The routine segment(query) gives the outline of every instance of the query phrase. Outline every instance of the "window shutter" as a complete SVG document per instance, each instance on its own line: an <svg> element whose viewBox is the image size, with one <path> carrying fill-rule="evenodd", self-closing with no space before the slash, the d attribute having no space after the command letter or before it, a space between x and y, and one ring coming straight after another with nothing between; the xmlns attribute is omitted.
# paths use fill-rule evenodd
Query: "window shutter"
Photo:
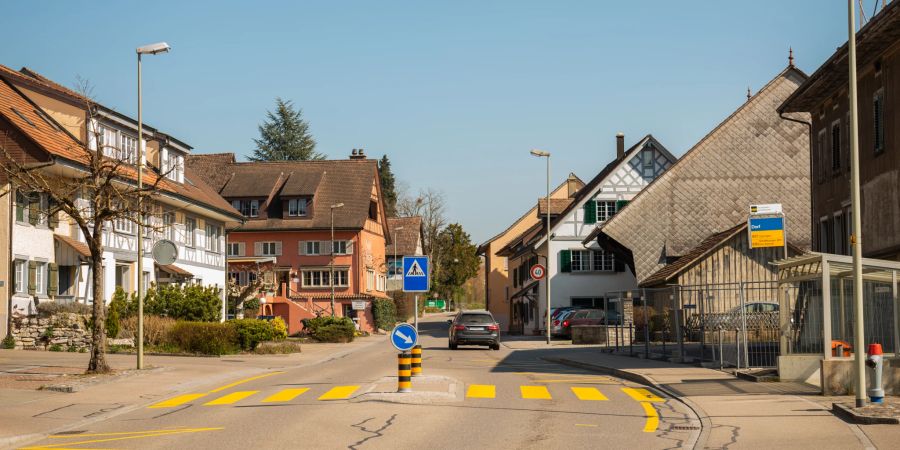
<svg viewBox="0 0 900 450"><path fill-rule="evenodd" d="M49 226L52 230L57 227L59 223L58 212L53 211L56 206L56 202L49 200L49 208L48 212L49 216L48 219Z"/></svg>
<svg viewBox="0 0 900 450"><path fill-rule="evenodd" d="M595 224L597 220L597 212L596 201L590 200L585 203L584 208L584 224Z"/></svg>
<svg viewBox="0 0 900 450"><path fill-rule="evenodd" d="M51 263L48 265L49 269L49 273L48 294L55 296L58 292L58 267L56 263Z"/></svg>
<svg viewBox="0 0 900 450"><path fill-rule="evenodd" d="M245 251L245 243L241 242L242 243L238 243L238 255L236 256L246 256Z"/></svg>
<svg viewBox="0 0 900 450"><path fill-rule="evenodd" d="M254 256L263 256L263 247L262 242L255 242L254 245Z"/></svg>
<svg viewBox="0 0 900 450"><path fill-rule="evenodd" d="M275 253L277 256L281 256L282 254L282 242L280 241L276 241L275 244Z"/></svg>
<svg viewBox="0 0 900 450"><path fill-rule="evenodd" d="M35 295L36 291L36 273L37 261L29 261L28 266L28 295Z"/></svg>
<svg viewBox="0 0 900 450"><path fill-rule="evenodd" d="M39 199L36 200L33 198L29 200L28 206L29 222L31 225L35 225L38 223L39 213Z"/></svg>
<svg viewBox="0 0 900 450"><path fill-rule="evenodd" d="M321 241L319 245L320 245L320 254L323 255L331 255L332 253L332 242L330 241Z"/></svg>
<svg viewBox="0 0 900 450"><path fill-rule="evenodd" d="M629 200L617 200L616 203L616 212L618 212L622 210L629 202Z"/></svg>
<svg viewBox="0 0 900 450"><path fill-rule="evenodd" d="M571 250L561 250L559 254L560 254L560 260L561 272L566 273L571 272ZM593 204L593 201L589 202Z"/></svg>
<svg viewBox="0 0 900 450"><path fill-rule="evenodd" d="M353 242L352 240L348 240L347 242L346 240L346 254L351 255L349 254L353 254Z"/></svg>

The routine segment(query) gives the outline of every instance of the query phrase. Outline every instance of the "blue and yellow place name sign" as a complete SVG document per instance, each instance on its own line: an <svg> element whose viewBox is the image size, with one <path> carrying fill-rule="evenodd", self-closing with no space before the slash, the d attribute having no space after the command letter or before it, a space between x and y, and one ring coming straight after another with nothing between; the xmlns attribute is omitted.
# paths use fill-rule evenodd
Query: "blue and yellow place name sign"
<svg viewBox="0 0 900 450"><path fill-rule="evenodd" d="M784 247L785 243L784 221L783 217L755 218L750 217L749 222L750 248L780 247Z"/></svg>

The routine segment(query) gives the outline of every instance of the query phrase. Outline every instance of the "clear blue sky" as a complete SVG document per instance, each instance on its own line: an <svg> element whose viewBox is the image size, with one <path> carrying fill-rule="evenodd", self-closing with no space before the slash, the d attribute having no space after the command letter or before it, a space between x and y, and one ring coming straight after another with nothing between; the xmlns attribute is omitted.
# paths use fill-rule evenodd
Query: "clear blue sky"
<svg viewBox="0 0 900 450"><path fill-rule="evenodd" d="M679 156L744 101L748 85L754 92L786 66L789 45L794 47L797 65L810 74L846 39L845 2L812 0L705 1L631 1L539 2L521 1L383 2L361 1L284 2L192 1L116 2L82 1L4 2L0 19L0 63L16 69L26 66L71 87L79 76L92 82L97 101L135 117L135 46L166 40L175 50L145 59L145 121L191 144L197 153L232 151L242 155L251 152L258 125L278 95L301 106L322 151L332 158L346 158L352 148L364 147L371 157L389 154L397 177L413 188L433 187L447 194L449 219L463 224L477 242L489 238L527 210L545 190L544 162L527 154L535 146L552 152L554 185L572 171L587 181L615 156L614 133L624 131L627 145L649 132Z"/></svg>

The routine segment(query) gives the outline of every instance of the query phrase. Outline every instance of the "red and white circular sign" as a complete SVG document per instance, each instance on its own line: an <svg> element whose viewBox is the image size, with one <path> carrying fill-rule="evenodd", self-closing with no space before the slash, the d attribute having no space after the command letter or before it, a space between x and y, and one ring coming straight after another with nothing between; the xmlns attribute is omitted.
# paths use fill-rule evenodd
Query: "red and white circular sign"
<svg viewBox="0 0 900 450"><path fill-rule="evenodd" d="M530 269L530 274L531 278L535 280L539 280L544 278L546 274L546 269L543 265L539 264L534 264Z"/></svg>

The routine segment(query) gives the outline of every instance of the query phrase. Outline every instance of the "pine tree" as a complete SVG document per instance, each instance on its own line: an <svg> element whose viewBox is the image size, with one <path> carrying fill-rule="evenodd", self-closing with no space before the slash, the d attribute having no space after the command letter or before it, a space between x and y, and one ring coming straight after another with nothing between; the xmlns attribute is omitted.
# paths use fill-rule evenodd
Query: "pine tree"
<svg viewBox="0 0 900 450"><path fill-rule="evenodd" d="M302 110L295 109L292 102L276 98L276 107L274 112L267 110L267 120L259 126L260 138L254 140L257 147L248 159L252 161L312 160L325 160L325 155L315 151L316 142L309 131L309 125L302 117Z"/></svg>
<svg viewBox="0 0 900 450"><path fill-rule="evenodd" d="M392 173L391 164L386 154L383 156L378 165L379 176L381 181L382 195L384 200L386 216L391 217L397 217L397 204L398 196L396 190L394 173Z"/></svg>

